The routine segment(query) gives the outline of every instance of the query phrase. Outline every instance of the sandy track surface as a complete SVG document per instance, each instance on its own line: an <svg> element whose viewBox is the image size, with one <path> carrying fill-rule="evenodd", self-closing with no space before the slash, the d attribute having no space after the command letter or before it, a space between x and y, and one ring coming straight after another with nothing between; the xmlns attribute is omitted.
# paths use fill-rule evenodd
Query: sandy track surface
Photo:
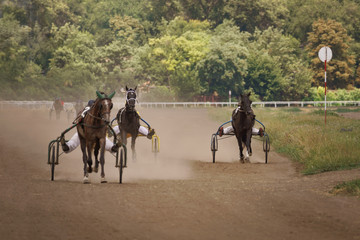
<svg viewBox="0 0 360 240"><path fill-rule="evenodd" d="M220 123L209 120L206 109L139 109L142 115L156 130L161 140L161 152L156 160L152 154L150 141L145 138L137 139L137 162L132 162L130 153L128 168L124 170L123 184L118 184L118 173L114 165L114 158L107 152L105 169L108 183L101 185L99 174L91 174L91 184L82 185L82 162L80 149L60 156L60 163L55 170L55 182L50 182L50 168L47 164L47 144L70 125L65 119L49 121L47 111L11 110L0 110L0 233L1 239L360 239L360 200L354 197L334 196L328 193L335 184L360 177L360 170L342 171L311 176L303 176L297 172L295 164L272 151L269 157L269 163L265 165L261 142L253 141L254 154L251 159L252 164L239 164L235 137L220 141L216 164L211 163L210 138ZM70 139L73 132L65 136Z"/></svg>

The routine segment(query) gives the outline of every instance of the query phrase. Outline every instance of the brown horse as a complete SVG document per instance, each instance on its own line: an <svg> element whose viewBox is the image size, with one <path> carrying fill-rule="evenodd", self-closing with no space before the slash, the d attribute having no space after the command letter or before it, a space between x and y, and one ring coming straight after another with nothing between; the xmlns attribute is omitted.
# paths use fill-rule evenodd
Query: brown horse
<svg viewBox="0 0 360 240"><path fill-rule="evenodd" d="M241 93L241 100L239 104L239 107L234 110L232 114L232 125L237 139L240 152L240 161L244 164L243 143L246 147L246 156L245 160L249 163L249 158L252 154L251 143L252 131L255 121L255 116L253 110L251 109L251 105L252 101L249 98L251 93L242 95Z"/></svg>
<svg viewBox="0 0 360 240"><path fill-rule="evenodd" d="M64 111L64 105L63 101L59 98L56 98L53 103L52 107L50 111L50 120L51 118L52 112L55 111L56 115L56 119L58 120L60 119L60 115L61 111Z"/></svg>
<svg viewBox="0 0 360 240"><path fill-rule="evenodd" d="M84 183L89 183L88 174L92 172L92 153L96 144L100 146L101 181L101 183L106 183L104 170L105 158L104 159L105 152L105 148L106 134L107 128L110 122L110 113L113 106L111 99L115 94L115 92L111 93L108 97L106 94L95 91L98 97L80 124L77 125L77 129L80 141L82 153L83 153L84 173ZM88 163L89 168L90 169L86 168Z"/></svg>

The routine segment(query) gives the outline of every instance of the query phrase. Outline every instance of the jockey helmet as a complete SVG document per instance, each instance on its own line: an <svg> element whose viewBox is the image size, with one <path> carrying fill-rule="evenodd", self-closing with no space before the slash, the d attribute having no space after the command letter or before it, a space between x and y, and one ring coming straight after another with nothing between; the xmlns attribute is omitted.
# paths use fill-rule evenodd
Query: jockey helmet
<svg viewBox="0 0 360 240"><path fill-rule="evenodd" d="M93 105L95 101L93 100L89 100L87 105L90 106L92 106Z"/></svg>

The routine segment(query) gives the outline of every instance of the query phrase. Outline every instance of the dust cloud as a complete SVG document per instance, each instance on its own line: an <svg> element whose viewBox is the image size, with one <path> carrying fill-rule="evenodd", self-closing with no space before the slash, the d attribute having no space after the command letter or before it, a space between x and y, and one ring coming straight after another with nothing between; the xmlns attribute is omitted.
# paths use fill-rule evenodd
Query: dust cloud
<svg viewBox="0 0 360 240"><path fill-rule="evenodd" d="M211 134L215 132L220 124L210 119L206 108L137 108L140 114L155 130L160 140L160 151L156 156L152 151L152 141L144 137L138 137L136 141L136 161L132 157L130 145L128 141L128 167L124 169L123 182L135 182L141 180L159 180L188 179L194 177L193 166L195 161L212 163L212 155L210 149ZM60 136L61 132L71 126L72 118L69 122L64 112L59 120L49 119L48 110L7 109L1 111L1 120L2 131L0 139L15 147L19 144L30 154L38 156L36 162L29 162L30 165L49 170L47 163L47 146L50 141ZM79 147L69 154L61 154L60 161L55 170L55 180L82 182L83 172L82 154ZM216 162L231 162L238 161L238 150L236 139L234 137L220 141ZM117 182L120 174L115 166L115 159L108 151L106 155L105 172L108 182ZM100 182L100 173L91 173L90 180L94 183ZM65 135L67 141L77 130L73 129ZM114 118L118 109L114 109L112 115Z"/></svg>

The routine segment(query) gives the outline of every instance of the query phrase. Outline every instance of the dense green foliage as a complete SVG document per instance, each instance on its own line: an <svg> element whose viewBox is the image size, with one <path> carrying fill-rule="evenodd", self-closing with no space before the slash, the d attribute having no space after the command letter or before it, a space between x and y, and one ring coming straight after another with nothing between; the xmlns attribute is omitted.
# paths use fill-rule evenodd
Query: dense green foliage
<svg viewBox="0 0 360 240"><path fill-rule="evenodd" d="M311 99L314 92L311 87L323 87L323 65L316 55L321 46L331 46L334 58L328 63L328 85L330 89L352 89L360 87L360 2L356 0L289 0L254 0L250 1L230 0L121 0L0 0L0 99L51 99L60 96L69 101L81 98L85 100L93 95L95 88L107 92L114 90L118 92L127 85L137 85L147 99L158 100L150 94L160 94L164 100L192 100L199 95L218 96L219 100L226 100L230 89L235 97L244 91L251 91L261 100L294 100Z"/></svg>

